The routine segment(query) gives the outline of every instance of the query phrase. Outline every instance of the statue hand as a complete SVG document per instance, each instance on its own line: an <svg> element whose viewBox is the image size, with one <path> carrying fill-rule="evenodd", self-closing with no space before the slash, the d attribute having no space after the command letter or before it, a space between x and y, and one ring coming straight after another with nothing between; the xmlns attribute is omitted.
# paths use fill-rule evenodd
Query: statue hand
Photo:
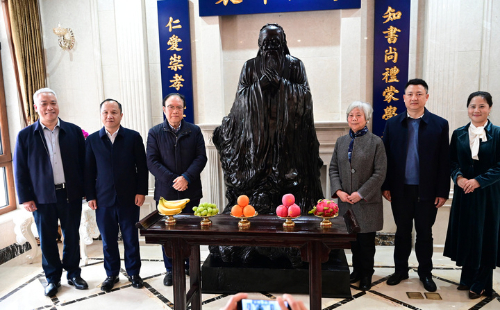
<svg viewBox="0 0 500 310"><path fill-rule="evenodd" d="M267 68L266 71L266 75L274 87L279 87L280 77L278 73L275 69Z"/></svg>

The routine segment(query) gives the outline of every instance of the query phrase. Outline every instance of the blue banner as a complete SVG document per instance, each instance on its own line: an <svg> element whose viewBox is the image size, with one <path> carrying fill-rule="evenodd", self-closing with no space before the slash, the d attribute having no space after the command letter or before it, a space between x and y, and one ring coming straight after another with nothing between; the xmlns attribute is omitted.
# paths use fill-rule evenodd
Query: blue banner
<svg viewBox="0 0 500 310"><path fill-rule="evenodd" d="M307 11L345 9L361 8L361 0L199 0L199 16L231 15L284 12Z"/></svg>
<svg viewBox="0 0 500 310"><path fill-rule="evenodd" d="M375 135L382 136L386 121L392 117L407 110L406 109L403 97L405 84L408 82L409 52L410 20L410 8L411 0L375 0L374 34L373 107L374 108L373 119L373 126L372 130Z"/></svg>
<svg viewBox="0 0 500 310"><path fill-rule="evenodd" d="M179 93L185 96L186 101L185 120L192 123L194 122L192 71L191 54L190 23L189 16L189 0L165 0L157 2L158 14L159 40L161 68L162 92L163 97L170 93Z"/></svg>

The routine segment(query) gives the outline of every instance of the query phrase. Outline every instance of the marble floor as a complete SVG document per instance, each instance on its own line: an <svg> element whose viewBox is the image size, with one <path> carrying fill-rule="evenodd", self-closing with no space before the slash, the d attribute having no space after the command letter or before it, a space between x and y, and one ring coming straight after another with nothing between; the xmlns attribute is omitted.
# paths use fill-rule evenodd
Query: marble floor
<svg viewBox="0 0 500 310"><path fill-rule="evenodd" d="M89 284L89 290L79 291L68 285L63 274L62 285L57 295L52 298L45 297L43 293L46 282L41 266L41 257L38 256L33 264L25 263L25 259L22 255L1 265L0 266L0 309L104 309L108 308L124 310L129 309L173 309L173 288L163 286L164 270L159 246L141 244L142 267L141 274L145 281L145 286L141 289L132 288L130 283L124 275L120 275L120 281L111 292L105 293L100 290L100 284L106 278L103 266L102 243L98 240L87 247L90 258L88 265L82 267L82 276ZM410 278L395 286L388 286L385 281L393 271L392 246L379 246L377 250L375 261L375 271L372 290L365 292L358 290L355 284L351 286L352 299L322 298L322 309L396 309L400 308L419 309L500 309L500 298L497 293L491 298L482 297L471 301L465 292L456 289L461 271L448 259L438 252L434 253L434 279L437 285L440 300L430 299L420 282L415 270L410 270ZM203 310L221 309L231 296L216 294L203 294ZM249 293L251 299L272 299L279 295L271 292ZM500 293L500 271L498 267L494 273L494 290ZM420 292L423 299L410 299L406 292ZM301 300L308 306L310 298L306 295L293 295L296 299ZM200 253L203 261L208 254L208 250L205 246ZM414 252L410 258L412 267L417 265ZM350 255L348 250L347 258L350 262Z"/></svg>

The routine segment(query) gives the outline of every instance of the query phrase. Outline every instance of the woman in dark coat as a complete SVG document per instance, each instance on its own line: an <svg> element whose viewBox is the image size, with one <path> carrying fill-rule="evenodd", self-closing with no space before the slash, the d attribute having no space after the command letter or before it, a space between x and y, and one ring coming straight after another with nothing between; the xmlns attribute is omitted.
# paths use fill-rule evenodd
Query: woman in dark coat
<svg viewBox="0 0 500 310"><path fill-rule="evenodd" d="M457 265L462 267L459 290L469 290L469 296L472 300L483 295L492 296L493 269L500 265L499 249L500 219L500 127L493 125L488 119L492 104L492 97L488 92L473 92L467 100L468 114L471 122L465 126L458 128L453 132L450 149L451 159L451 176L455 184L453 201L450 216L445 246L444 255L455 261Z"/></svg>
<svg viewBox="0 0 500 310"><path fill-rule="evenodd" d="M350 283L360 281L359 286L361 290L369 290L371 286L371 279L374 271L375 239L376 231L383 229L383 206L381 190L381 186L385 179L387 164L385 149L381 138L369 132L366 126L367 122L371 117L373 110L369 104L361 102L354 102L347 108L347 118L350 129L349 134L341 137L336 142L329 170L332 196L339 198L339 215L343 215L349 208L353 211L359 223L361 230L357 235L357 240L351 243L353 272L350 277Z"/></svg>

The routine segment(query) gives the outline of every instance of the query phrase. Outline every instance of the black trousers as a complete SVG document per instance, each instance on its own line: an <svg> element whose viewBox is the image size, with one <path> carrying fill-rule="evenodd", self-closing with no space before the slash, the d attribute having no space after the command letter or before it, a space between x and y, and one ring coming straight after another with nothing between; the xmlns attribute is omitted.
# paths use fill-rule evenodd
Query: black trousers
<svg viewBox="0 0 500 310"><path fill-rule="evenodd" d="M37 204L37 210L33 214L40 240L40 244L42 253L42 266L48 283L59 283L64 268L67 272L67 279L80 276L81 270L79 266L80 258L79 229L81 220L82 204L82 200L78 199L68 203L66 189L61 189L56 191L57 203L47 204ZM61 260L57 243L58 231L58 220L60 221L62 233L64 237L63 244L63 255Z"/></svg>
<svg viewBox="0 0 500 310"><path fill-rule="evenodd" d="M191 200L182 211L181 215L182 214L194 214L194 212L192 208L199 205L200 201L199 199L197 200ZM172 259L165 255L163 248L162 248L164 263L165 267L167 271L172 271ZM189 259L186 259L186 267L189 267ZM156 205L158 205L159 201L156 201Z"/></svg>
<svg viewBox="0 0 500 310"><path fill-rule="evenodd" d="M375 239L376 232L371 232L367 233L357 233L356 241L352 241L351 244L352 260L353 270L358 272L364 277L371 277L374 272Z"/></svg>
<svg viewBox="0 0 500 310"><path fill-rule="evenodd" d="M115 205L110 207L98 207L96 210L96 219L103 241L104 266L107 276L118 276L120 271L121 264L118 243L118 239L119 229L122 233L124 249L124 259L126 269L128 276L139 275L141 264L138 231L134 224L139 221L140 211L140 207L134 204L120 206L116 200Z"/></svg>
<svg viewBox="0 0 500 310"><path fill-rule="evenodd" d="M408 274L408 260L411 250L413 222L415 222L416 237L415 250L419 265L418 270L419 277L425 277L430 276L433 268L432 258L433 252L433 246L432 227L435 221L437 213L437 209L433 201L421 201L418 195L418 185L404 185L404 192L402 197L393 197L391 205L395 222L397 227L395 239L395 250L394 254L395 268L395 273Z"/></svg>

